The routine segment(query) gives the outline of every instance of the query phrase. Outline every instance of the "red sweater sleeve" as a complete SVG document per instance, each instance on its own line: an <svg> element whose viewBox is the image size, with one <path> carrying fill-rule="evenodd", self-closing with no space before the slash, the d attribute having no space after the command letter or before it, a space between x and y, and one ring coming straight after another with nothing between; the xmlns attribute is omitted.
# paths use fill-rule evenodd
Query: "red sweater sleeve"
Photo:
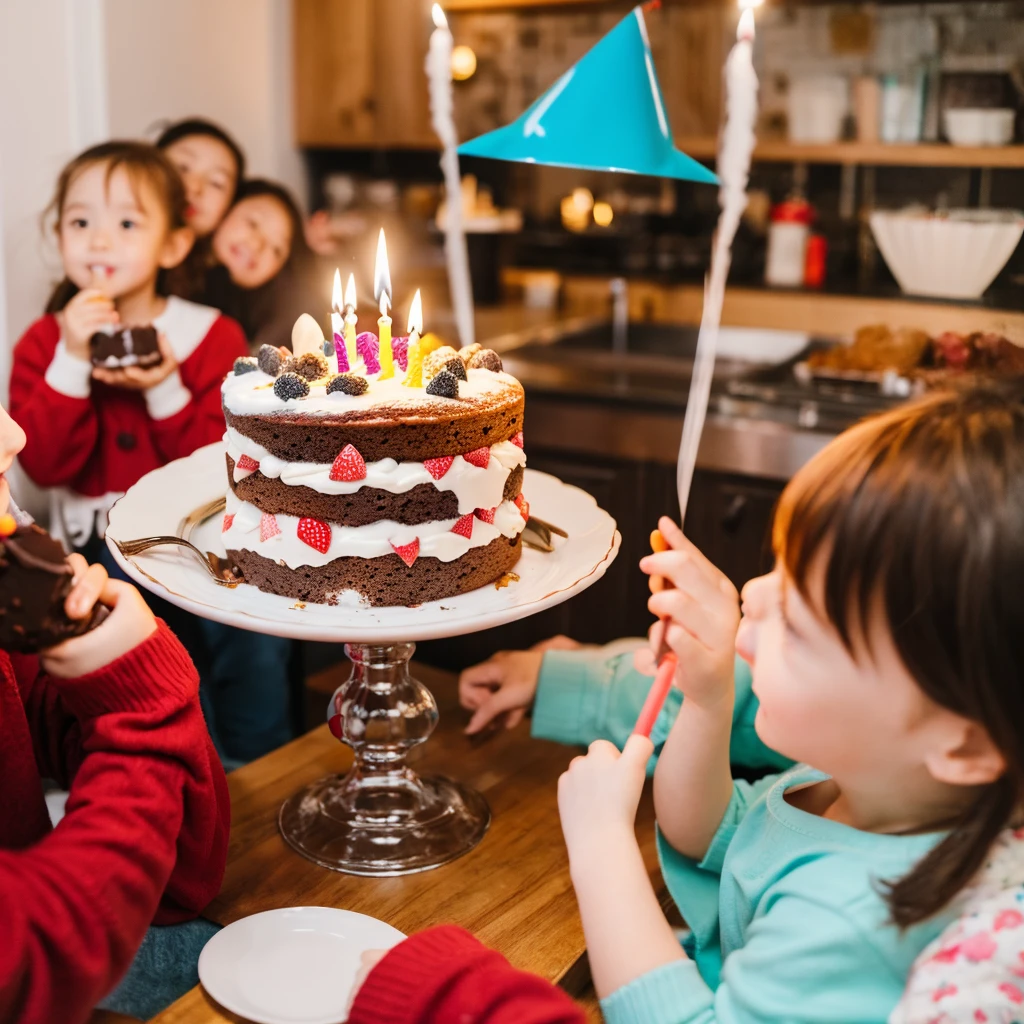
<svg viewBox="0 0 1024 1024"><path fill-rule="evenodd" d="M458 927L444 926L422 931L399 944L376 966L358 992L348 1018L349 1024L449 1024L458 1020L476 1024L586 1024L585 1014L565 993L538 976L514 969L503 956L479 943L473 936Z"/></svg>
<svg viewBox="0 0 1024 1024"><path fill-rule="evenodd" d="M236 358L249 354L246 339L239 323L221 315L213 324L204 340L180 368L182 380L191 395L191 400L179 411L165 419L151 421L154 441L162 457L167 461L187 456L199 448L222 439L225 428L220 389L225 376L231 371Z"/></svg>
<svg viewBox="0 0 1024 1024"><path fill-rule="evenodd" d="M0 850L0 919L4 936L0 946L0 1020L16 1020L23 1024L78 1024L125 973L150 923L173 923L196 915L219 890L225 864L229 823L228 789L199 708L196 671L172 633L161 623L157 632L132 651L97 673L70 681L41 677L32 684L25 710L34 729L47 719L51 740L37 745L37 756L59 756L72 738L65 724L69 714L78 722L75 772L65 816L54 831L24 850Z"/></svg>
<svg viewBox="0 0 1024 1024"><path fill-rule="evenodd" d="M40 487L64 486L76 478L96 449L99 433L98 416L88 392L76 397L54 389L46 380L46 374L54 357L59 339L59 328L55 317L47 315L34 323L14 347L9 404L10 414L26 433L28 442L18 458L29 477Z"/></svg>

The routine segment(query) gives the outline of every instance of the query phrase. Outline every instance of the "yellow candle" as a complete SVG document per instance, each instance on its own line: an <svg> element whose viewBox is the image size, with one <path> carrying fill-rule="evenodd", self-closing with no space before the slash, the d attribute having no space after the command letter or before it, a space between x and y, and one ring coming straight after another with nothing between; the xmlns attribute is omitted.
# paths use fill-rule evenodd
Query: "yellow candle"
<svg viewBox="0 0 1024 1024"><path fill-rule="evenodd" d="M378 320L379 352L380 369L379 379L388 379L394 377L394 364L391 340L391 331L392 319L386 315L386 296L382 296L381 303L381 315Z"/></svg>
<svg viewBox="0 0 1024 1024"><path fill-rule="evenodd" d="M408 349L408 362L404 385L410 387L422 387L422 372L423 354L419 342L410 337Z"/></svg>

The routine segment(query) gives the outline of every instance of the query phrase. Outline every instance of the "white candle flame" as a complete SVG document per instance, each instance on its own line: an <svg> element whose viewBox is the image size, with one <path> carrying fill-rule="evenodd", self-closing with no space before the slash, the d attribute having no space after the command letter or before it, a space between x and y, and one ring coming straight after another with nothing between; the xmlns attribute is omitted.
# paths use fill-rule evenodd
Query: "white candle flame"
<svg viewBox="0 0 1024 1024"><path fill-rule="evenodd" d="M410 306L407 329L408 334L416 333L417 335L421 335L423 330L423 321L421 291L417 289Z"/></svg>
<svg viewBox="0 0 1024 1024"><path fill-rule="evenodd" d="M342 307L342 295L340 279L340 271L336 268L333 280L332 297L332 309L336 311L340 311Z"/></svg>
<svg viewBox="0 0 1024 1024"><path fill-rule="evenodd" d="M447 25L447 19L439 3L434 3L432 7L432 19L436 28L441 29L445 28Z"/></svg>
<svg viewBox="0 0 1024 1024"><path fill-rule="evenodd" d="M344 298L344 305L355 311L357 304L357 294L354 276L354 273L350 273L345 287Z"/></svg>
<svg viewBox="0 0 1024 1024"><path fill-rule="evenodd" d="M381 227L376 254L374 277L374 295L379 301L382 315L386 314L391 302L391 283L384 230Z"/></svg>

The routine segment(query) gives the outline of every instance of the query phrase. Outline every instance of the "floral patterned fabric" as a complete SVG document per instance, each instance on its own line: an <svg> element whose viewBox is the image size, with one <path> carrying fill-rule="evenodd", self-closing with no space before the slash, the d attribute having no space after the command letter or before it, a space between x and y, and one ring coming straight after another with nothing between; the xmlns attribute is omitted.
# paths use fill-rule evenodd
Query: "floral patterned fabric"
<svg viewBox="0 0 1024 1024"><path fill-rule="evenodd" d="M962 915L920 954L911 971L904 996L888 1020L890 1024L1010 1024L1024 1021L1024 828L1005 831L993 847L990 857L974 882L961 893Z"/></svg>

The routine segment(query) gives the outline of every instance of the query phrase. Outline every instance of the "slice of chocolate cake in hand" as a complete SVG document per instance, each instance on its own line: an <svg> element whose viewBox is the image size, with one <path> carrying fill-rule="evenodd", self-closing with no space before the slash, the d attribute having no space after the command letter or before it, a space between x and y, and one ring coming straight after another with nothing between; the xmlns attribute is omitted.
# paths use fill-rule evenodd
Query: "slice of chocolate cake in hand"
<svg viewBox="0 0 1024 1024"><path fill-rule="evenodd" d="M149 368L159 364L163 358L158 342L156 329L151 326L133 326L110 332L100 331L92 335L89 342L90 346L91 360L94 366L115 369L121 369L133 366Z"/></svg>
<svg viewBox="0 0 1024 1024"><path fill-rule="evenodd" d="M11 515L0 516L0 648L25 653L32 653L85 633L100 623L108 613L108 609L98 603L87 618L80 620L69 619L63 606L73 584L73 568L68 564L62 544L37 525L18 526Z"/></svg>

